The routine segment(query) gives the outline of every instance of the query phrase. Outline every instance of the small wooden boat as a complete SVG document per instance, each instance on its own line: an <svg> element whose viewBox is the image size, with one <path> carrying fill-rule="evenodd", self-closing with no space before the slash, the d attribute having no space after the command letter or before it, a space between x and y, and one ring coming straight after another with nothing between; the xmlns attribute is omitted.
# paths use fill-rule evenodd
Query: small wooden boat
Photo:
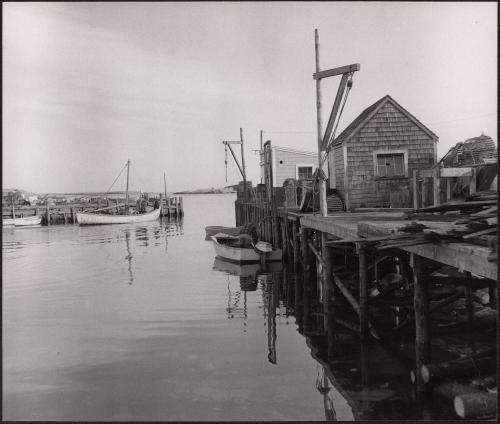
<svg viewBox="0 0 500 424"><path fill-rule="evenodd" d="M22 217L16 218L12 218L2 219L2 226L5 227L13 227L11 226L20 227L33 226L37 226L41 224L41 217L37 215L32 216Z"/></svg>
<svg viewBox="0 0 500 424"><path fill-rule="evenodd" d="M213 270L219 271L228 274L236 276L245 277L255 277L258 275L263 273L262 268L260 263L239 264L222 259L220 257L216 257L213 266ZM281 262L275 262L270 263L266 268L266 272L277 272L282 270L283 266Z"/></svg>
<svg viewBox="0 0 500 424"><path fill-rule="evenodd" d="M239 234L243 226L235 227L213 226L208 226L206 227L205 228L206 236L206 240L210 240L210 237L215 235L218 233L222 233L231 235L235 236Z"/></svg>
<svg viewBox="0 0 500 424"><path fill-rule="evenodd" d="M236 262L257 262L261 261L261 254L264 254L266 261L280 261L282 258L282 249L272 249L268 243L262 244L263 242L257 243L254 248L244 248L231 246L229 243L233 242L238 239L236 237L219 233L211 237L216 254L223 259Z"/></svg>
<svg viewBox="0 0 500 424"><path fill-rule="evenodd" d="M118 215L106 214L91 213L81 212L77 212L77 220L79 225L93 225L116 224L137 223L155 220L159 218L161 209L158 208L152 211L141 214Z"/></svg>
<svg viewBox="0 0 500 424"><path fill-rule="evenodd" d="M139 213L128 213L129 196L128 192L129 182L128 178L129 176L130 160L126 163L127 171L126 199L124 205L116 205L96 210L92 212L77 212L76 216L79 225L94 225L117 224L140 223L155 220L159 218L161 212L160 208L147 212ZM125 206L125 214L115 214L97 213L98 211L102 211L106 209L115 208L121 206Z"/></svg>

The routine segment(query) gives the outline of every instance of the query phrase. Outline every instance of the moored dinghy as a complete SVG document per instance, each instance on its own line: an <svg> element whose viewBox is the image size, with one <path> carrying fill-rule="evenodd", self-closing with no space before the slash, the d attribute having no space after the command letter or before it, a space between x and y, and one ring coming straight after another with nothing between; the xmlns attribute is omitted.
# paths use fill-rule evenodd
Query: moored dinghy
<svg viewBox="0 0 500 424"><path fill-rule="evenodd" d="M261 261L261 253L265 253L265 257L266 261L280 261L282 258L282 249L273 249L268 243L260 242L256 244L254 248L238 247L230 245L238 240L240 238L220 233L211 237L213 242L215 251L218 256L223 259L238 262L257 262ZM260 246L259 250L255 249Z"/></svg>
<svg viewBox="0 0 500 424"><path fill-rule="evenodd" d="M210 240L210 237L215 235L218 233L222 233L235 236L241 233L239 232L244 228L243 226L235 227L213 226L208 226L206 227L205 228L206 236L206 240Z"/></svg>

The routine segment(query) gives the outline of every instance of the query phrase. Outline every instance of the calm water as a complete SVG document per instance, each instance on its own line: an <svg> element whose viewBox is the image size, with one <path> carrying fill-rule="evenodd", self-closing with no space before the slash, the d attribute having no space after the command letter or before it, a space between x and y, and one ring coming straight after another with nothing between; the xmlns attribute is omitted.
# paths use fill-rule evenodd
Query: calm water
<svg viewBox="0 0 500 424"><path fill-rule="evenodd" d="M83 227L73 225L3 230L3 418L7 420L134 421L322 420L455 418L453 413L437 403L416 399L409 378L409 370L415 365L385 345L372 341L361 345L358 336L338 326L322 313L321 289L313 283L304 288L301 272L291 264L275 264L264 272L256 265L240 267L216 259L211 242L204 241L206 225L234 225L234 195L184 195L185 217L181 222L156 221L145 224ZM355 322L351 309L335 306L338 315ZM397 348L411 358L415 348L403 340ZM457 341L450 339L445 343L448 347Z"/></svg>
<svg viewBox="0 0 500 424"><path fill-rule="evenodd" d="M3 419L10 420L325 420L325 397L316 386L323 372L297 328L296 320L287 313L287 308L273 296L275 273L257 281L228 274L216 263L212 245L204 240L204 226L209 225L234 225L234 195L184 196L185 216L182 223L151 222L147 224L87 227L63 226L3 230ZM352 409L334 388L328 392L329 404L335 403L336 419L353 419Z"/></svg>

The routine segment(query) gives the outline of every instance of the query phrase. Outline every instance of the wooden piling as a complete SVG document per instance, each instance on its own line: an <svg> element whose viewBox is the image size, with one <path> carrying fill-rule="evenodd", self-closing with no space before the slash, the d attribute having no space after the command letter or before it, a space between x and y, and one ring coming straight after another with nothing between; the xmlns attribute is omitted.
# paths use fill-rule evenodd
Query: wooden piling
<svg viewBox="0 0 500 424"><path fill-rule="evenodd" d="M76 222L76 217L75 208L71 208L71 212L72 222L74 225Z"/></svg>
<svg viewBox="0 0 500 424"><path fill-rule="evenodd" d="M421 370L422 366L430 362L430 348L429 325L429 303L428 284L426 279L419 279L419 274L421 269L419 265L417 256L411 252L410 257L410 265L412 268L412 275L414 287L414 302L415 324L415 341L416 363L416 369ZM417 372L417 391L422 392L426 390L424 382L420 374L422 374Z"/></svg>
<svg viewBox="0 0 500 424"><path fill-rule="evenodd" d="M292 229L293 249L293 257L294 263L299 263L300 258L299 243L299 235L298 237L299 229L299 224L298 220L294 220L292 225Z"/></svg>
<svg viewBox="0 0 500 424"><path fill-rule="evenodd" d="M50 207L48 203L47 202L46 209L46 216L47 226L50 226Z"/></svg>
<svg viewBox="0 0 500 424"><path fill-rule="evenodd" d="M366 252L366 247L362 244L358 244L359 270L359 297L360 319L360 331L362 336L367 335L368 325L368 299L367 290L368 282Z"/></svg>

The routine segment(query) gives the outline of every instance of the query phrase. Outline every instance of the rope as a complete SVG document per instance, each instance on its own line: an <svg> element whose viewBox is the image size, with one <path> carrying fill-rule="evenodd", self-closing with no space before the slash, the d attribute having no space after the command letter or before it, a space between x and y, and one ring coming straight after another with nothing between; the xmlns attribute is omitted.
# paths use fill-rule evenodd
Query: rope
<svg viewBox="0 0 500 424"><path fill-rule="evenodd" d="M125 165L122 169L118 175L115 179L114 181L106 192L105 194L108 194L116 182L127 166L127 164L125 164Z"/></svg>

